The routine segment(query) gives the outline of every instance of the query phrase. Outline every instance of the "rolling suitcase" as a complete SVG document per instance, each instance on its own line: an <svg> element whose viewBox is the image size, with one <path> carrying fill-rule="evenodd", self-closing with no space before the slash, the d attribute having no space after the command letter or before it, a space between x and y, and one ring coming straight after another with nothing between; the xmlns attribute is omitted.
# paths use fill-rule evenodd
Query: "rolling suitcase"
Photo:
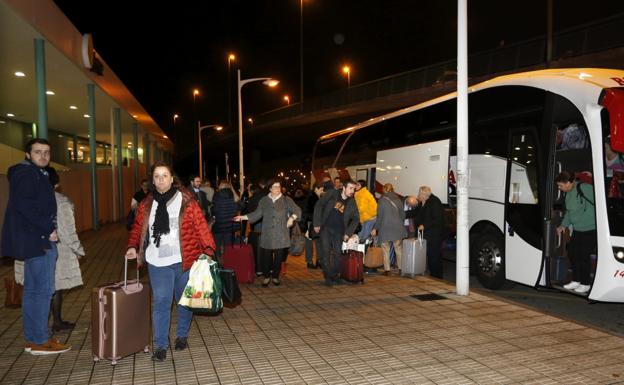
<svg viewBox="0 0 624 385"><path fill-rule="evenodd" d="M354 250L346 250L341 253L339 265L340 271L340 278L352 282L364 282L363 265L363 252L358 251Z"/></svg>
<svg viewBox="0 0 624 385"><path fill-rule="evenodd" d="M241 223L241 235L238 242L235 241L234 233L232 236L232 244L224 246L223 261L223 268L234 270L238 283L253 283L256 276L256 270L254 260L254 252L251 245L243 243L243 228Z"/></svg>
<svg viewBox="0 0 624 385"><path fill-rule="evenodd" d="M92 350L94 362L103 359L111 360L111 364L115 365L120 358L142 351L147 353L149 350L151 329L150 316L150 289L148 284L139 282L138 267L136 280L127 281L127 265L129 261L125 260L124 281L94 288L92 294L91 304L92 310Z"/></svg>
<svg viewBox="0 0 624 385"><path fill-rule="evenodd" d="M423 232L419 230L417 238L404 239L402 245L401 276L410 275L412 278L418 274L424 274L426 269L426 241L423 237Z"/></svg>
<svg viewBox="0 0 624 385"><path fill-rule="evenodd" d="M240 244L238 245L228 245L224 248L223 261L223 267L227 269L231 269L235 271L238 283L253 283L255 278L254 255L251 246L246 244Z"/></svg>

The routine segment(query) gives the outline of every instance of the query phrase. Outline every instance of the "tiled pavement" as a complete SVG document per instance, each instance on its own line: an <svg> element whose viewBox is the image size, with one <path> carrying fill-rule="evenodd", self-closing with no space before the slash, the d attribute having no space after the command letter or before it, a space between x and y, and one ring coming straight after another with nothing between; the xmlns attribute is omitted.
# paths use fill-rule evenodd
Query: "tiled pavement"
<svg viewBox="0 0 624 385"><path fill-rule="evenodd" d="M454 287L443 282L423 277L414 279L378 276L367 277L366 283L328 288L321 284L320 271L307 271L302 257L289 257L287 275L280 287L261 288L259 284L243 287L243 304L216 316L195 316L187 351L170 352L166 362L154 364L144 352L124 358L115 367L106 362L94 363L91 356L90 295L92 287L117 280L122 276L125 233L120 225L81 235L89 254L82 265L85 286L66 294L64 306L65 318L78 324L72 332L60 333L56 336L74 346L70 352L58 356L36 357L23 352L20 309L2 308L0 323L0 384L298 384L575 384L624 383L624 339L574 323L475 293L463 298L452 294ZM445 299L433 301L419 301L410 295L438 293ZM12 272L9 266L1 266L0 275L5 278ZM5 291L1 290L0 297L3 303Z"/></svg>

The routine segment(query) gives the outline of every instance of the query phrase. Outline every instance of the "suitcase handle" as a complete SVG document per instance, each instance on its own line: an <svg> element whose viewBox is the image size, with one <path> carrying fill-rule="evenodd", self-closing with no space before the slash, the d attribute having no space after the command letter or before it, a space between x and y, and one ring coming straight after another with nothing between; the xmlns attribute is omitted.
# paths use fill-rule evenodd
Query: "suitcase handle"
<svg viewBox="0 0 624 385"><path fill-rule="evenodd" d="M418 232L418 236L417 234L418 240L419 242L422 247L423 239L423 230L419 229Z"/></svg>
<svg viewBox="0 0 624 385"><path fill-rule="evenodd" d="M136 280L135 282L134 280L135 286L134 288L128 288L128 259L124 258L125 262L124 267L124 274L123 291L127 293L138 292L142 290L142 286L140 283L139 276L139 272L138 261L137 259L136 270ZM129 281L132 283L133 281Z"/></svg>

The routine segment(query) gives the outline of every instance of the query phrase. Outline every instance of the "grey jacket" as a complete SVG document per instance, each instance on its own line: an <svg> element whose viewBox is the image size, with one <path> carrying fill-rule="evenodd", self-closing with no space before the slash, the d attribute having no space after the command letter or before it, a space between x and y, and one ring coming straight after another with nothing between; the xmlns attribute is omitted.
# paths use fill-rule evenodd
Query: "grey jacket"
<svg viewBox="0 0 624 385"><path fill-rule="evenodd" d="M397 194L393 192L387 192L378 202L377 218L374 227L378 232L378 240L381 242L400 240L408 236L404 224L405 216L405 212L403 209L403 202Z"/></svg>
<svg viewBox="0 0 624 385"><path fill-rule="evenodd" d="M335 203L342 191L333 189L324 193L316 204L313 216L313 227L321 227L321 232L331 212L334 208ZM344 235L352 236L353 235L360 221L357 206L354 198L349 198L346 202L343 218L344 220L345 234L340 234L340 239Z"/></svg>
<svg viewBox="0 0 624 385"><path fill-rule="evenodd" d="M259 241L259 247L266 249L276 249L289 248L291 244L290 239L290 230L287 226L287 220L294 213L299 221L302 215L301 210L290 197L283 195L278 199L274 203L268 195L259 200L257 209L247 215L249 222L252 223L262 219L262 230Z"/></svg>

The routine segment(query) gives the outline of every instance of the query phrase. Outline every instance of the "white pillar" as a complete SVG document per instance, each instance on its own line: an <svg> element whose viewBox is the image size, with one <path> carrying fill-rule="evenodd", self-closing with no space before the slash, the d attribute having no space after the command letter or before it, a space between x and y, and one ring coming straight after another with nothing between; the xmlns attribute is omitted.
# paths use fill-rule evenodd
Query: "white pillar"
<svg viewBox="0 0 624 385"><path fill-rule="evenodd" d="M237 71L237 80L238 102L238 124L239 146L239 169L240 187L239 194L243 194L245 184L244 177L244 170L243 147L243 133L242 112L241 85L241 81L240 68Z"/></svg>
<svg viewBox="0 0 624 385"><path fill-rule="evenodd" d="M469 169L468 158L468 91L467 38L467 0L458 0L458 32L457 39L458 45L457 56L457 164L457 241L456 264L456 290L458 295L468 295L469 291L469 243L468 220L469 215L468 202Z"/></svg>

